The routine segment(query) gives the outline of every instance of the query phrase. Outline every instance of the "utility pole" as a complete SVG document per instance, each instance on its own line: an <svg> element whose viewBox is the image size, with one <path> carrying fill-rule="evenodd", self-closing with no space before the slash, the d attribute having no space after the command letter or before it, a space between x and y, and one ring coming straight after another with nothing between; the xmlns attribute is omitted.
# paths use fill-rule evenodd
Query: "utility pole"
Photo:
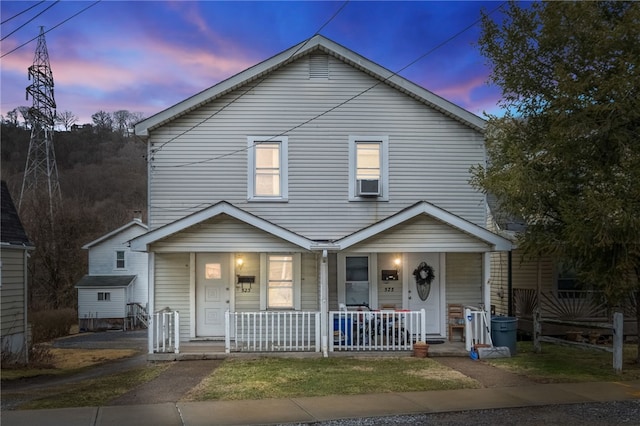
<svg viewBox="0 0 640 426"><path fill-rule="evenodd" d="M40 31L33 63L28 69L28 75L33 84L27 87L26 100L31 95L33 104L29 110L31 129L30 141L19 203L19 211L27 198L44 196L44 189L48 198L50 214L53 219L54 206L61 198L58 174L54 151L53 140L56 112L56 105L54 97L54 83L45 38L44 27L40 27Z"/></svg>

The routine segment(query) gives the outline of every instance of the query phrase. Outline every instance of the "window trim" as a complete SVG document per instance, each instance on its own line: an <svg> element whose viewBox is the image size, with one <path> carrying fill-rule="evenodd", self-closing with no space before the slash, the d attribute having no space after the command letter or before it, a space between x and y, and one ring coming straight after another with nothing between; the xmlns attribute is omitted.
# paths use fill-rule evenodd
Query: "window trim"
<svg viewBox="0 0 640 426"><path fill-rule="evenodd" d="M120 270L126 270L127 263L126 260L126 251L124 250L116 250L115 253L115 269ZM119 253L122 253L122 266L120 267L118 261L119 263Z"/></svg>
<svg viewBox="0 0 640 426"><path fill-rule="evenodd" d="M349 137L349 201L389 201L389 183L388 152L389 136L373 136L351 135ZM358 196L357 189L357 143L380 143L380 194L376 197L364 197Z"/></svg>
<svg viewBox="0 0 640 426"><path fill-rule="evenodd" d="M110 302L111 300L111 296L110 298L111 292L97 292L97 300L101 302ZM102 295L102 299L101 297Z"/></svg>
<svg viewBox="0 0 640 426"><path fill-rule="evenodd" d="M247 201L288 202L288 136L247 136L248 151L247 184ZM255 145L263 142L266 143L278 143L280 146L279 158L280 162L280 196L263 196L255 194L256 160L255 149Z"/></svg>
<svg viewBox="0 0 640 426"><path fill-rule="evenodd" d="M301 253L268 252L270 253L260 253L260 310L265 311L269 310L274 311L297 311L301 310ZM268 274L269 268L268 261L270 256L293 256L293 308L268 308Z"/></svg>
<svg viewBox="0 0 640 426"><path fill-rule="evenodd" d="M378 274L379 276L377 253L367 253L353 252L341 253L343 252L337 254L337 276L338 280L337 285L337 291L338 303L346 305L347 304L346 295L346 257L368 257L369 281L369 306L374 307L378 305Z"/></svg>

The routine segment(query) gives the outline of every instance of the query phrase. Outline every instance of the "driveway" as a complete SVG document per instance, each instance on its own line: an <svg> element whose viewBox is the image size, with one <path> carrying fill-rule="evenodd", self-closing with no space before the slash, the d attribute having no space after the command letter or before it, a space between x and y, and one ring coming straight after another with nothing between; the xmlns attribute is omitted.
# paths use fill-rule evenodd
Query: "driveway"
<svg viewBox="0 0 640 426"><path fill-rule="evenodd" d="M134 330L132 331L116 331L94 332L81 333L57 339L51 345L56 348L72 349L76 348L87 349L134 349L146 352L147 344L147 330Z"/></svg>

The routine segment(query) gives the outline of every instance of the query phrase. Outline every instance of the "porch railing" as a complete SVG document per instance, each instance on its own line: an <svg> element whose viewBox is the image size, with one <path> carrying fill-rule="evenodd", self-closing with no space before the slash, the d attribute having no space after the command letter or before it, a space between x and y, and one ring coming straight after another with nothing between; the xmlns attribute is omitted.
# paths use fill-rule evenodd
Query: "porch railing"
<svg viewBox="0 0 640 426"><path fill-rule="evenodd" d="M139 303L127 303L127 315L129 322L129 326L134 329L141 326L148 327L148 316L147 309Z"/></svg>
<svg viewBox="0 0 640 426"><path fill-rule="evenodd" d="M168 352L179 353L179 347L180 343L179 336L179 311L164 310L155 313L153 317L154 320L152 326L152 344L154 352Z"/></svg>
<svg viewBox="0 0 640 426"><path fill-rule="evenodd" d="M483 309L471 306L465 306L465 350L470 351L475 344L491 344L490 326L487 317L487 312Z"/></svg>
<svg viewBox="0 0 640 426"><path fill-rule="evenodd" d="M419 311L329 311L330 338L329 351L396 351L411 350L415 341L426 341L426 319L425 310Z"/></svg>
<svg viewBox="0 0 640 426"><path fill-rule="evenodd" d="M227 353L233 351L262 352L274 352L281 351L286 352L299 351L320 352L320 312L279 312L275 311L255 312L231 312L227 311L225 315L226 330L225 335L225 349Z"/></svg>

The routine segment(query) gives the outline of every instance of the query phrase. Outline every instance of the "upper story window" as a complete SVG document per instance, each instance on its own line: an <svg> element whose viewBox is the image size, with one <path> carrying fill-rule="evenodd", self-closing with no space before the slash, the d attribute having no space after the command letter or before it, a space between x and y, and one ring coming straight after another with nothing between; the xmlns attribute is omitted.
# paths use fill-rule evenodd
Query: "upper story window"
<svg viewBox="0 0 640 426"><path fill-rule="evenodd" d="M125 251L116 251L116 269L125 269L126 266L125 261Z"/></svg>
<svg viewBox="0 0 640 426"><path fill-rule="evenodd" d="M349 199L353 201L363 200L380 200L387 201L389 184L388 179L388 136L351 136L349 139L349 162L350 166L349 175Z"/></svg>
<svg viewBox="0 0 640 426"><path fill-rule="evenodd" d="M248 199L256 201L260 200L271 201L286 201L288 198L288 166L287 162L288 154L288 137L248 137L249 148L248 185Z"/></svg>

